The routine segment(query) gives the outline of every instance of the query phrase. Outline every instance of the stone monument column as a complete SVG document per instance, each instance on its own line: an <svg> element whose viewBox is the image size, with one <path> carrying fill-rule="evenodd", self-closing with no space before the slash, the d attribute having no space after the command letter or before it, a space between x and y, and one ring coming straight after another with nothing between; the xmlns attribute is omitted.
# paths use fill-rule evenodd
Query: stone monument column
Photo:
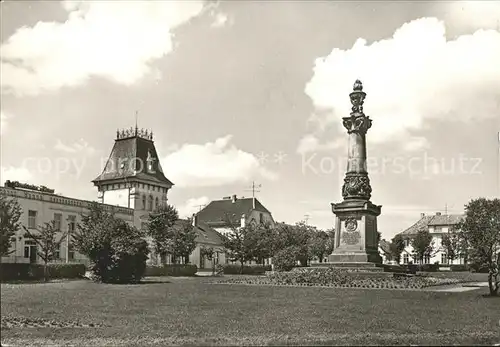
<svg viewBox="0 0 500 347"><path fill-rule="evenodd" d="M353 89L349 96L352 104L352 111L349 117L343 117L343 124L347 131L349 137L347 170L342 191L343 201L337 204L332 203L332 211L335 215L335 239L333 252L329 257L329 263L352 265L373 265L382 261L378 252L377 235L377 217L381 211L381 206L374 205L370 200L372 191L366 165L367 156L366 141L366 135L373 122L363 113L363 105L366 94L360 81L356 80Z"/></svg>

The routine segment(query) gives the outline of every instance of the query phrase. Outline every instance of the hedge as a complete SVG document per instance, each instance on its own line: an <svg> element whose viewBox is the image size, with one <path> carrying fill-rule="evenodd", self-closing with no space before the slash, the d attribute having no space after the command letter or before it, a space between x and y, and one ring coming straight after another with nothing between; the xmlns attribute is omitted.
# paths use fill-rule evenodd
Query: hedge
<svg viewBox="0 0 500 347"><path fill-rule="evenodd" d="M236 274L253 275L264 275L266 271L271 271L272 269L271 265L245 265L243 266L243 270L241 273L241 265L235 264L228 264L224 265L224 274L228 274L232 275Z"/></svg>
<svg viewBox="0 0 500 347"><path fill-rule="evenodd" d="M197 266L190 264L166 264L162 266L146 266L145 276L153 277L158 276L194 276L197 271Z"/></svg>
<svg viewBox="0 0 500 347"><path fill-rule="evenodd" d="M450 265L450 271L455 272L469 271L469 267L470 266L461 264L459 265Z"/></svg>
<svg viewBox="0 0 500 347"><path fill-rule="evenodd" d="M18 263L2 263L0 266L0 281L23 280L39 280L44 278L44 265L40 264ZM47 264L48 270L49 278L53 279L58 278L66 278L68 279L83 278L85 274L86 269L84 264L74 263L61 263L63 264L56 263L56 264Z"/></svg>

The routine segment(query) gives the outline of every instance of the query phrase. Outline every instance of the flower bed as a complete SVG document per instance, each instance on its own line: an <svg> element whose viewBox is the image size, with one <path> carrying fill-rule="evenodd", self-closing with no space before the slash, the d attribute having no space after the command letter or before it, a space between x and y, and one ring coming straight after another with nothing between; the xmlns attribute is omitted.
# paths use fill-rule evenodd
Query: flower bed
<svg viewBox="0 0 500 347"><path fill-rule="evenodd" d="M401 277L371 277L367 278L344 270L329 268L320 270L313 269L309 269L302 271L280 272L268 273L266 277L254 278L250 277L234 278L218 282L221 283L269 285L300 286L317 286L349 288L367 288L390 289L420 289L428 287L441 285L454 284L461 282L458 278L440 278L425 276Z"/></svg>

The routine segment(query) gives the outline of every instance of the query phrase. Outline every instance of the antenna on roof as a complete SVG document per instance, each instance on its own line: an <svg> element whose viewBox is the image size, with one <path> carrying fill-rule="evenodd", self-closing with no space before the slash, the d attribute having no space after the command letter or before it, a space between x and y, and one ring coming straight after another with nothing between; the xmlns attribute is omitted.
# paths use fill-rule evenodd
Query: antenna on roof
<svg viewBox="0 0 500 347"><path fill-rule="evenodd" d="M201 211L204 206L205 208L206 204L200 204L202 205L197 205L195 206L199 208L199 211Z"/></svg>
<svg viewBox="0 0 500 347"><path fill-rule="evenodd" d="M256 186L255 181L252 182L252 187L249 189L244 190L247 191L252 191L252 195L253 209L255 209L255 194L256 192L260 192L260 190L257 190L263 186L261 184L257 185Z"/></svg>
<svg viewBox="0 0 500 347"><path fill-rule="evenodd" d="M135 136L139 135L138 134L138 110L136 110L135 113Z"/></svg>
<svg viewBox="0 0 500 347"><path fill-rule="evenodd" d="M307 226L308 221L310 217L310 215L309 214L305 214L304 217L304 221Z"/></svg>

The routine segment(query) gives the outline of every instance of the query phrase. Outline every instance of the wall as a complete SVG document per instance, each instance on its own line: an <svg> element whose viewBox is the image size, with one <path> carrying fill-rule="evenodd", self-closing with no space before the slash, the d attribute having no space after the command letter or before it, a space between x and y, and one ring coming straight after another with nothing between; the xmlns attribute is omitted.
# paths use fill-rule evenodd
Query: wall
<svg viewBox="0 0 500 347"><path fill-rule="evenodd" d="M270 223L273 227L275 223L271 215L272 214L270 214L266 212L261 212L254 210L253 210L247 218L246 223L251 223L249 222L253 219L258 223L260 223L260 214L262 214L263 222L266 223Z"/></svg>
<svg viewBox="0 0 500 347"><path fill-rule="evenodd" d="M429 227L429 231L432 235L433 239L434 250L433 255L429 260L428 264L433 264L437 262L441 264L445 264L442 257L446 252L442 249L442 245L441 243L443 235L448 232L449 228L450 227L446 226L441 228ZM408 260L414 263L417 261L410 256L413 252L413 248L410 243L407 245L401 255L401 264L406 263L404 262L405 256L404 258L405 251L408 255ZM446 260L448 264L453 265L464 264L464 259L455 259L452 261ZM441 230L437 233L436 230Z"/></svg>
<svg viewBox="0 0 500 347"><path fill-rule="evenodd" d="M202 268L202 265L200 261L200 251L201 247L205 246L206 247L211 247L215 250L219 252L218 258L218 262L216 259L216 264L226 264L226 259L224 251L223 253L223 248L218 245L211 244L207 243L198 243L195 250L193 252L190 256L189 259L191 264L196 265L199 269L205 269L207 270L212 268L212 261L205 259L205 263L204 268Z"/></svg>
<svg viewBox="0 0 500 347"><path fill-rule="evenodd" d="M102 192L103 196L103 203L115 206L128 207L133 208L133 206L130 206L129 197L129 189L127 188L123 188L125 189L120 189L104 191Z"/></svg>
<svg viewBox="0 0 500 347"><path fill-rule="evenodd" d="M57 195L30 191L0 187L0 194L4 194L10 197L16 198L21 207L23 212L20 218L21 225L28 227L29 214L29 210L36 211L37 213L35 224L38 227L53 220L55 214L61 214L61 234L68 231L69 225L69 218L73 216L75 223L75 230L77 224L81 222L81 213L87 213L90 202L88 201L70 198ZM9 257L12 261L16 261L16 258L24 258L25 254L25 246L34 241L24 237L24 229L20 228L16 234L16 241L11 248L12 252ZM133 212L131 209L115 207L108 205L103 205L104 209L109 212L114 211L116 217L124 220L133 225ZM60 250L60 261L66 260L67 241L63 241ZM75 252L73 261L86 262L87 258ZM38 256L36 261L42 261Z"/></svg>

